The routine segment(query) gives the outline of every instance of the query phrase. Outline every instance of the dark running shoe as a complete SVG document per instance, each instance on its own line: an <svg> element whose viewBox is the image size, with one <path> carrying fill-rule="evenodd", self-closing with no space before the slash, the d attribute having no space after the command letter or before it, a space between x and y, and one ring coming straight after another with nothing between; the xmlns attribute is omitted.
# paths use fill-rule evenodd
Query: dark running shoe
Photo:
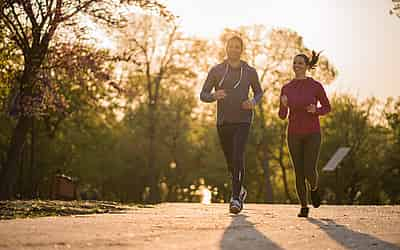
<svg viewBox="0 0 400 250"><path fill-rule="evenodd" d="M309 209L308 207L304 207L306 208L301 208L300 213L299 212L298 217L308 217Z"/></svg>
<svg viewBox="0 0 400 250"><path fill-rule="evenodd" d="M235 199L231 201L229 209L230 213L237 214L241 211L242 206L240 201L236 199Z"/></svg>
<svg viewBox="0 0 400 250"><path fill-rule="evenodd" d="M318 188L314 191L311 190L311 196L312 204L314 208L318 208L321 204L321 200L319 192L319 189Z"/></svg>

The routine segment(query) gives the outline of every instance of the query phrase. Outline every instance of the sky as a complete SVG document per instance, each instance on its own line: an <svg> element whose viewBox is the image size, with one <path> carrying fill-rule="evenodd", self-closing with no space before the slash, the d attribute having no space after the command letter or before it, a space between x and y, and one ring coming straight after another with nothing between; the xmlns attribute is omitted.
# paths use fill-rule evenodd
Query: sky
<svg viewBox="0 0 400 250"><path fill-rule="evenodd" d="M400 96L400 18L388 13L392 5L391 0L248 0L244 1L232 0L163 0L162 2L176 15L180 16L179 20L183 32L203 38L216 39L225 27L234 28L244 25L261 24L271 28L289 28L296 31L303 37L305 46L316 51L323 50L324 55L335 65L339 72L339 76L331 85L326 87L328 94L334 92L349 93L360 99L371 97L376 97L383 100L390 96L395 97Z"/></svg>

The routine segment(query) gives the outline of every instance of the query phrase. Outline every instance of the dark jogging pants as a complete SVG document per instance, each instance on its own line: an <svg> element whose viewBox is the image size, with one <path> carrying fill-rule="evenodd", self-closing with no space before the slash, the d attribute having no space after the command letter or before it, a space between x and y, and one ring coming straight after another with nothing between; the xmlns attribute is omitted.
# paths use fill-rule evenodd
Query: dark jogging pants
<svg viewBox="0 0 400 250"><path fill-rule="evenodd" d="M306 179L313 189L318 183L318 179L317 164L319 156L321 141L321 133L313 133L311 134L306 134L302 135L294 134L288 134L288 142L289 150L295 171L296 179L296 188L299 199L302 207L307 207L307 198Z"/></svg>
<svg viewBox="0 0 400 250"><path fill-rule="evenodd" d="M218 125L217 128L220 141L231 177L232 177L232 199L239 199L240 190L243 184L244 177L245 173L244 160L245 162L245 148L247 141L250 128L250 123L233 123L231 124L226 124Z"/></svg>

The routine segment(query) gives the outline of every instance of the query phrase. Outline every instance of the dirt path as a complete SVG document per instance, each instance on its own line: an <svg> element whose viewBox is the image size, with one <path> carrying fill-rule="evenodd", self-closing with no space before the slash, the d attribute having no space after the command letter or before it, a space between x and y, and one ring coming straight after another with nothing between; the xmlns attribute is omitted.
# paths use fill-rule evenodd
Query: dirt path
<svg viewBox="0 0 400 250"><path fill-rule="evenodd" d="M298 207L291 205L273 205L247 204L244 211L239 215L233 216L228 213L226 204L215 204L209 205L182 203L168 203L149 208L137 208L118 214L87 215L64 217L47 217L31 219L21 219L0 221L0 249L179 249L186 250L193 249L210 250L217 249L232 250L239 249L243 250L272 249L400 249L400 206L323 206L318 209L312 209L308 219L297 218Z"/></svg>

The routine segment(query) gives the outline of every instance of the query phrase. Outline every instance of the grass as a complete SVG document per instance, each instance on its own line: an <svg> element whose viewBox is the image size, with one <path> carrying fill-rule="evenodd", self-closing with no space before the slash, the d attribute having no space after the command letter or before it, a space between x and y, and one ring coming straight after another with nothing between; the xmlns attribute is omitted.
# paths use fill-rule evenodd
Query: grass
<svg viewBox="0 0 400 250"><path fill-rule="evenodd" d="M83 214L102 214L107 213L120 212L125 210L132 209L132 205L128 205L116 202L102 201L71 201L49 200L14 200L12 201L0 201L0 220L23 218L29 218L49 216L63 216Z"/></svg>

